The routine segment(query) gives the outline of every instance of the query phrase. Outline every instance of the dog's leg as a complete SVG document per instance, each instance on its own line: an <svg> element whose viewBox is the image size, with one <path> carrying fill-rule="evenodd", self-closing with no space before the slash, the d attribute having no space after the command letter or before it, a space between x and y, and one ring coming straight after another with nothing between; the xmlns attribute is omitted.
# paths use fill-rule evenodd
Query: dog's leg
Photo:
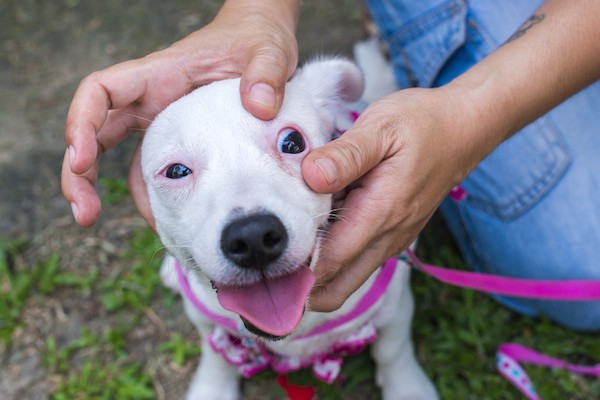
<svg viewBox="0 0 600 400"><path fill-rule="evenodd" d="M400 399L407 400L429 400L438 399L435 389L418 363L414 354L411 337L411 323L414 307L414 303L409 284L410 267L399 262L394 280L389 287L394 289L385 294L391 298L386 299L377 322L380 327L378 333L378 338L372 347L372 354L377 366L377 383L381 387L384 400Z"/></svg>
<svg viewBox="0 0 600 400"><path fill-rule="evenodd" d="M214 351L207 340L212 329L212 326L204 324L196 324L199 332L202 338L201 343L202 354L199 365L192 379L186 398L188 400L237 400L240 396L240 375L236 367L230 364L219 354Z"/></svg>

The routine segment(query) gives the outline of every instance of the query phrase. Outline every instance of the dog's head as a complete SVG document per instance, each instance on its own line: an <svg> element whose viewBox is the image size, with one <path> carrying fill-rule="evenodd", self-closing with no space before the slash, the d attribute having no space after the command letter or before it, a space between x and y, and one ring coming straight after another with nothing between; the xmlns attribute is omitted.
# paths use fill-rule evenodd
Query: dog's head
<svg viewBox="0 0 600 400"><path fill-rule="evenodd" d="M239 314L249 329L264 336L282 337L291 333L301 318L307 298L315 279L310 267L318 255L320 234L327 223L331 207L331 195L316 194L305 183L301 174L301 162L309 151L328 142L336 129L336 123L348 110L347 105L359 98L363 86L361 73L353 63L340 59L325 59L311 62L300 68L286 86L284 103L276 118L270 121L257 120L242 107L239 92L239 79L220 81L204 86L175 102L158 115L146 133L142 149L142 166L159 235L167 249L188 268L201 271L217 290L218 300L224 308Z"/></svg>

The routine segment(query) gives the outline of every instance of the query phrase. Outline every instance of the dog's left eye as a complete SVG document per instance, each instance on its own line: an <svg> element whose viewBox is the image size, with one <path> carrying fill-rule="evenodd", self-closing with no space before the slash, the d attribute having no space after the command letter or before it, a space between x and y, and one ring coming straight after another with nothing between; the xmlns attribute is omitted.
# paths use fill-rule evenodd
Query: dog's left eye
<svg viewBox="0 0 600 400"><path fill-rule="evenodd" d="M170 179L180 179L192 173L192 170L190 169L186 166L182 164L173 164L168 167L165 172L165 176Z"/></svg>
<svg viewBox="0 0 600 400"><path fill-rule="evenodd" d="M304 138L301 133L295 130L291 129L285 129L279 134L278 141L278 150L283 153L294 154L298 154L303 152L306 146Z"/></svg>

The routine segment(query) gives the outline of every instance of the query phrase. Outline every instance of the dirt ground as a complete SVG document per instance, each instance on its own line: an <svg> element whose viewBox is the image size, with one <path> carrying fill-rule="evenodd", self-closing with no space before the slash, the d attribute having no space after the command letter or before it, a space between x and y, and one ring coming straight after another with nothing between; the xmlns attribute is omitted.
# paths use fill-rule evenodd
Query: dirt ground
<svg viewBox="0 0 600 400"><path fill-rule="evenodd" d="M70 208L60 193L60 167L64 151L64 123L69 103L79 80L89 73L120 61L141 56L167 45L209 21L222 2L209 0L134 1L116 0L70 0L52 1L30 0L0 0L0 236L10 240L23 239L29 243L15 264L23 266L59 253L63 269L80 272L100 267L105 275L126 267L121 260L133 231L145 226L130 201L119 202L117 206L106 206L99 224L88 230L74 225ZM23 312L24 326L16 331L11 346L0 346L0 399L46 399L53 388L53 379L42 366L40 350L49 336L68 342L79 335L81 325L102 327L115 325L111 315L97 310L98 304L92 299L73 298L68 292L41 298L32 298ZM354 1L305 1L298 34L301 59L316 53L350 54L352 43L362 36L360 2ZM180 398L192 368L169 369L157 358L154 377L161 392L157 397L171 399ZM179 317L170 316L158 303L157 308L136 331L142 339L139 343L140 351L152 349L161 337L161 319L185 326L186 334L192 329ZM126 142L102 160L101 175L107 177L125 177L132 142Z"/></svg>

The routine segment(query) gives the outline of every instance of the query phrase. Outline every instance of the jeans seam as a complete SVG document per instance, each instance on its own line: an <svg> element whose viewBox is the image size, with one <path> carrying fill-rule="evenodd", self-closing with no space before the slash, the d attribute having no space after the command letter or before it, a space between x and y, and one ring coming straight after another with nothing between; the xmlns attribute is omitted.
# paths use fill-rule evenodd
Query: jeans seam
<svg viewBox="0 0 600 400"><path fill-rule="evenodd" d="M431 31L431 30L439 25L439 23L449 19L464 9L465 5L464 1L452 0L444 3L426 12L413 20L408 22L404 27L388 36L391 42L401 46L418 38Z"/></svg>
<svg viewBox="0 0 600 400"><path fill-rule="evenodd" d="M555 147L552 158L548 163L545 173L537 178L535 182L522 190L516 191L514 196L512 196L502 203L483 198L479 198L472 196L467 199L467 204L496 217L501 220L509 221L525 213L554 188L557 183L565 174L571 162L569 151L561 135L549 121L547 117L541 117L536 123L543 124L543 129L547 129L551 133L553 141L551 146Z"/></svg>
<svg viewBox="0 0 600 400"><path fill-rule="evenodd" d="M422 14L418 17L404 25L401 29L392 33L384 34L388 39L391 46L398 50L399 57L395 57L395 64L401 67L406 76L407 84L410 87L423 86L430 86L432 81L443 64L444 58L448 58L460 45L462 42L455 40L456 35L460 33L461 29L453 25L447 32L443 43L444 51L433 51L432 54L423 65L419 75L423 80L421 83L410 60L409 52L404 50L405 45L415 41L427 34L433 29L439 26L442 22L450 20L455 16L466 10L466 3L462 0L452 0L444 3Z"/></svg>

